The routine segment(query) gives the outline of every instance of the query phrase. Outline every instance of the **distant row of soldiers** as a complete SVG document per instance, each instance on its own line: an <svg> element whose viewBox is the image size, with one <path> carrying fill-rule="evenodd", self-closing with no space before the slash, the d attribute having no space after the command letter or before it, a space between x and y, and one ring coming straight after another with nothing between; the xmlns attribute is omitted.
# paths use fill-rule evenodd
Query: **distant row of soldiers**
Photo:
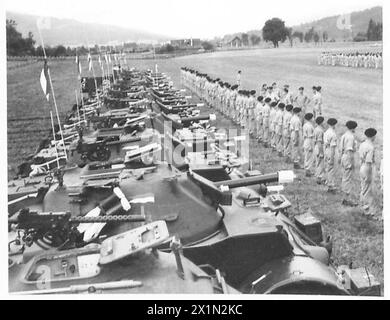
<svg viewBox="0 0 390 320"><path fill-rule="evenodd" d="M355 155L358 151L360 162L360 203L367 215L373 215L375 207L372 189L373 177L373 167L375 163L375 149L373 143L377 132L374 128L370 128L365 131L366 140L359 145L355 137L356 121L350 121L346 122L346 133L338 140L335 129L338 121L334 118L329 118L326 122L322 114L320 104L310 112L305 112L306 105L303 100L286 95L282 98L277 94L275 86L267 87L260 96L256 96L256 91L239 90L238 84L232 85L217 79L213 79L206 74L184 67L181 71L182 84L195 93L210 106L213 107L240 126L249 130L250 134L266 147L277 151L280 157L285 157L287 162L294 162L294 169L302 169L300 164L302 157L306 176L315 176L318 184L326 184L328 192L335 193L337 176L336 169L337 150L339 154L339 161L342 171L342 179L343 205L352 206L359 205L352 198L352 179L355 166ZM314 86L313 90L318 92L322 89Z"/></svg>
<svg viewBox="0 0 390 320"><path fill-rule="evenodd" d="M360 68L369 68L382 69L383 65L382 52L370 52L362 53L358 52L354 53L342 53L326 52L322 52L318 59L318 64L320 65L343 66L347 67Z"/></svg>

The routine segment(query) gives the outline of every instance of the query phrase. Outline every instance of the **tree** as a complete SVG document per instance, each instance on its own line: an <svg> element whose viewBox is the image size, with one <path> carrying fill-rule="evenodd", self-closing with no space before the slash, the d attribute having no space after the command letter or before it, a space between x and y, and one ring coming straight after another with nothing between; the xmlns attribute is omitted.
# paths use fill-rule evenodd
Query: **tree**
<svg viewBox="0 0 390 320"><path fill-rule="evenodd" d="M323 42L327 42L328 38L328 34L327 31L324 31L322 35L323 41Z"/></svg>
<svg viewBox="0 0 390 320"><path fill-rule="evenodd" d="M316 45L317 45L320 39L320 37L318 33L319 32L315 32L313 36L313 39Z"/></svg>
<svg viewBox="0 0 390 320"><path fill-rule="evenodd" d="M311 42L313 40L315 31L314 32L314 27L312 27L309 31L305 33L304 38L305 42Z"/></svg>
<svg viewBox="0 0 390 320"><path fill-rule="evenodd" d="M383 27L382 23L377 23L372 19L370 19L367 32L367 37L368 41L381 41L383 36Z"/></svg>
<svg viewBox="0 0 390 320"><path fill-rule="evenodd" d="M256 45L258 45L261 41L261 37L255 34L251 34L250 37L251 44L255 46Z"/></svg>
<svg viewBox="0 0 390 320"><path fill-rule="evenodd" d="M207 41L203 41L201 44L204 50L209 51L214 50L214 46L211 42Z"/></svg>
<svg viewBox="0 0 390 320"><path fill-rule="evenodd" d="M60 45L56 47L55 46L54 50L53 55L57 57L61 56L65 56L66 54L66 48L64 46Z"/></svg>
<svg viewBox="0 0 390 320"><path fill-rule="evenodd" d="M6 23L6 31L7 51L7 55L15 56L28 55L32 55L36 52L34 47L35 41L33 38L33 35L30 31L27 38L23 38L22 34L16 30L17 23L13 20L8 20L7 18Z"/></svg>
<svg viewBox="0 0 390 320"><path fill-rule="evenodd" d="M263 33L263 39L266 41L271 41L273 44L275 48L279 47L279 43L280 41L284 42L286 39L288 34L288 30L285 26L285 22L278 18L274 18L266 21L262 31Z"/></svg>
<svg viewBox="0 0 390 320"><path fill-rule="evenodd" d="M292 38L299 38L299 39L302 44L304 36L303 32L295 31L294 33L293 31Z"/></svg>
<svg viewBox="0 0 390 320"><path fill-rule="evenodd" d="M242 43L244 46L248 46L249 44L249 35L246 33L242 33L241 35L241 39Z"/></svg>

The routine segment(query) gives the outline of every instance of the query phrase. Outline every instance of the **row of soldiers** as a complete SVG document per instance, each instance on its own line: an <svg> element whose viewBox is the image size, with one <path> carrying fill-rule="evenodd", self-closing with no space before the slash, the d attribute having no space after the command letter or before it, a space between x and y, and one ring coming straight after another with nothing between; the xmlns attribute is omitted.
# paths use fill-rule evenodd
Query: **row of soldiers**
<svg viewBox="0 0 390 320"><path fill-rule="evenodd" d="M336 168L337 150L340 154L339 161L342 171L342 179L343 205L354 206L359 205L353 200L352 191L352 179L355 168L355 154L358 153L360 161L360 203L366 215L373 215L375 208L372 188L373 178L373 167L375 163L375 149L373 144L377 132L374 128L370 128L365 131L366 140L358 146L354 131L358 124L354 121L347 121L346 126L346 131L339 140L335 131L338 120L330 117L326 122L321 113L321 109L316 109L311 112L306 112L295 99L281 99L275 92L275 86L268 87L260 96L256 96L256 90L238 90L238 84L232 85L185 67L181 69L182 82L188 88L194 92L210 106L215 108L227 117L242 127L249 129L250 134L266 147L277 151L280 157L285 157L286 161L294 163L294 169L303 169L308 177L315 176L318 184L327 186L327 191L335 194L337 177ZM300 163L303 157L303 168Z"/></svg>
<svg viewBox="0 0 390 320"><path fill-rule="evenodd" d="M370 52L362 53L358 52L354 53L342 53L326 52L322 52L318 59L318 64L320 65L343 66L347 67L360 68L369 68L382 69L383 65L382 52Z"/></svg>

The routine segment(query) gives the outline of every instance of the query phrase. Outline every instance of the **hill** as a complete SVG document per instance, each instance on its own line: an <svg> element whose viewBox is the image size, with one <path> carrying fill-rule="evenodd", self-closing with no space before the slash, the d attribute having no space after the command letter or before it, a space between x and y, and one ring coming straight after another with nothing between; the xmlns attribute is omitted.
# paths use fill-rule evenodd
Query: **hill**
<svg viewBox="0 0 390 320"><path fill-rule="evenodd" d="M50 28L42 30L42 34L44 37L45 45L56 45L61 44L67 46L86 45L88 40L89 44L101 44L129 42L153 42L169 40L167 36L147 32L135 29L130 29L109 25L86 23L71 19L63 19L47 17L46 20L50 22ZM7 12L5 18L15 20L17 24L17 30L26 36L30 30L38 44L38 31L36 21L40 17L21 13Z"/></svg>
<svg viewBox="0 0 390 320"><path fill-rule="evenodd" d="M372 8L361 11L353 12L352 13L340 16L340 15L328 17L322 19L292 27L294 31L300 31L307 32L312 26L317 31L327 31L329 39L342 40L351 38L356 35L360 32L367 32L368 24L370 19L372 19L376 22L382 22L382 7L378 6ZM347 16L351 17L350 18L351 30L349 31L339 27L342 26L342 18ZM348 19L346 19L346 23L348 23Z"/></svg>
<svg viewBox="0 0 390 320"><path fill-rule="evenodd" d="M353 12L351 13L322 18L322 19L299 25L292 26L293 31L298 31L307 32L311 27L320 32L327 31L329 40L334 39L339 41L351 39L360 32L367 32L369 20L372 19L376 22L382 22L382 7L378 6L366 10ZM262 30L253 30L249 31L224 35L221 40L226 43L227 42L236 36L240 37L242 33L255 34L262 37ZM342 18L348 16L351 18L346 20L346 23L350 23L352 27L350 31L338 27L342 24ZM283 21L283 17L280 17Z"/></svg>

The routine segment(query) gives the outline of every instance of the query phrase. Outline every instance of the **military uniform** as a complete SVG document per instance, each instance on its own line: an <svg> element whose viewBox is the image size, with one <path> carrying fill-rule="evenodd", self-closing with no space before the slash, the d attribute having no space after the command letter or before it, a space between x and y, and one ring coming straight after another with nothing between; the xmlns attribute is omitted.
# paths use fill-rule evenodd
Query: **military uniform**
<svg viewBox="0 0 390 320"><path fill-rule="evenodd" d="M290 128L292 155L292 159L294 163L294 168L299 170L300 166L299 164L301 155L300 154L300 138L302 127L301 121L299 117L300 108L296 107L293 112L294 112L290 122Z"/></svg>
<svg viewBox="0 0 390 320"><path fill-rule="evenodd" d="M278 152L279 156L283 156L283 114L285 105L283 103L279 103L278 109L275 116L275 121L276 129L275 127L276 144L276 148Z"/></svg>
<svg viewBox="0 0 390 320"><path fill-rule="evenodd" d="M361 204L366 211L366 213L372 215L374 212L374 201L372 189L373 175L373 167L375 163L375 150L373 142L371 139L376 135L376 130L371 128L366 130L365 135L366 133L367 139L359 146L360 168L360 200Z"/></svg>
<svg viewBox="0 0 390 320"><path fill-rule="evenodd" d="M262 112L263 120L263 134L262 139L264 143L264 146L267 147L269 142L270 134L270 99L268 98L264 101L266 101L265 106L264 104Z"/></svg>
<svg viewBox="0 0 390 320"><path fill-rule="evenodd" d="M277 147L276 146L275 141L276 143L276 138L275 133L276 125L275 121L276 115L276 102L273 102L271 105L270 115L269 119L270 127L269 132L270 130L270 146L273 148Z"/></svg>
<svg viewBox="0 0 390 320"><path fill-rule="evenodd" d="M312 123L311 122L312 117L313 119L313 114L309 113L304 116L306 117L305 118L306 122L304 123L302 131L303 131L303 139L304 161L304 168L306 172L306 176L311 176L313 172L314 160L313 152L314 150L314 128Z"/></svg>
<svg viewBox="0 0 390 320"><path fill-rule="evenodd" d="M341 156L340 161L342 169L342 181L341 188L345 195L345 197L343 200L343 204L350 205L352 204L352 200L348 199L352 191L352 177L354 169L354 158L357 147L357 143L353 133L354 132L350 131L355 129L357 125L355 121L348 121L346 125L347 125L348 129L343 135L340 140L340 154Z"/></svg>
<svg viewBox="0 0 390 320"><path fill-rule="evenodd" d="M318 184L322 184L324 180L324 130L321 124L322 124L323 120L323 117L318 117L316 120L317 125L314 130L314 147L315 169L315 177L317 178L317 182Z"/></svg>
<svg viewBox="0 0 390 320"><path fill-rule="evenodd" d="M327 177L327 181L328 191L333 192L336 188L336 181L335 162L337 143L337 136L333 127L331 127L337 124L337 120L332 118L328 120L329 127L324 134L325 159L325 168Z"/></svg>
<svg viewBox="0 0 390 320"><path fill-rule="evenodd" d="M290 137L291 139L290 128L290 124L292 116L292 105L286 105L286 110L283 116L283 141L284 157L285 155L287 161L289 161L291 156L291 144Z"/></svg>

